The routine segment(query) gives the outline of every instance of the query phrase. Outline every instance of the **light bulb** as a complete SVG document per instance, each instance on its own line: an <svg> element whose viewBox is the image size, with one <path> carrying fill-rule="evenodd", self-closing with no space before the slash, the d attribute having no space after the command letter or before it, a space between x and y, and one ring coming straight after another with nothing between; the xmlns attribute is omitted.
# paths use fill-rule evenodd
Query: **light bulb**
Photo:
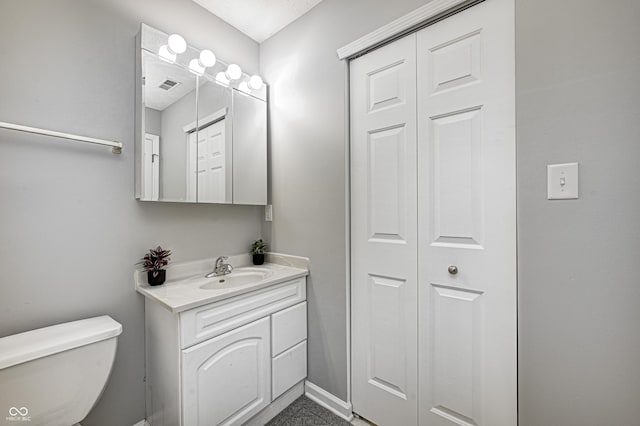
<svg viewBox="0 0 640 426"><path fill-rule="evenodd" d="M178 34L171 34L168 39L168 46L170 50L175 54L180 54L185 52L187 48L186 42L184 38Z"/></svg>
<svg viewBox="0 0 640 426"><path fill-rule="evenodd" d="M159 57L163 60L170 63L174 63L176 59L176 54L171 52L168 46L166 45L162 45L159 50L158 53Z"/></svg>
<svg viewBox="0 0 640 426"><path fill-rule="evenodd" d="M262 88L264 83L261 77L257 75L253 75L249 80L248 84L248 88L252 89L253 90L258 90Z"/></svg>
<svg viewBox="0 0 640 426"><path fill-rule="evenodd" d="M199 62L202 67L212 67L215 65L216 61L216 57L214 53L211 51L206 49L202 51L201 52L199 58Z"/></svg>
<svg viewBox="0 0 640 426"><path fill-rule="evenodd" d="M176 61L177 54L185 53L187 47L186 42L183 37L178 34L173 34L168 37L168 44L161 46L158 53L161 59L167 62L172 63Z"/></svg>
<svg viewBox="0 0 640 426"><path fill-rule="evenodd" d="M229 80L226 76L225 72L218 72L216 76L216 81L225 85L229 85L230 81Z"/></svg>
<svg viewBox="0 0 640 426"><path fill-rule="evenodd" d="M226 77L230 80L236 80L242 77L242 71L240 67L236 64L230 64L227 69L225 73Z"/></svg>
<svg viewBox="0 0 640 426"><path fill-rule="evenodd" d="M249 94L251 93L251 90L247 82L245 81L244 81L239 84L238 89L242 92Z"/></svg>
<svg viewBox="0 0 640 426"><path fill-rule="evenodd" d="M194 58L190 61L189 66L189 70L193 73L199 76L203 75L205 71L205 69L201 64L199 60Z"/></svg>
<svg viewBox="0 0 640 426"><path fill-rule="evenodd" d="M215 54L209 50L203 50L200 54L198 59L192 59L189 64L190 71L197 75L202 76L205 72L206 67L211 67L216 64L216 59Z"/></svg>

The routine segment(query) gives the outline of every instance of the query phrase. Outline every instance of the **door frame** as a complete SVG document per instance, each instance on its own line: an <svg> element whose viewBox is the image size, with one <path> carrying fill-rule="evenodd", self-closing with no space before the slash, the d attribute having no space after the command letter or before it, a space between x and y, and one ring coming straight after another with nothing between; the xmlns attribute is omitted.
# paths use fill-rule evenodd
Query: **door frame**
<svg viewBox="0 0 640 426"><path fill-rule="evenodd" d="M337 50L338 59L348 61L362 55L383 45L389 43L410 33L415 32L468 8L486 0L433 0L423 6L373 31L342 47Z"/></svg>
<svg viewBox="0 0 640 426"><path fill-rule="evenodd" d="M347 405L352 408L352 373L351 328L352 324L351 311L351 284L352 280L351 267L351 134L350 99L350 61L369 52L409 34L413 33L485 1L486 0L433 0L423 6L343 46L336 51L339 60L343 61L345 91L344 102L344 131L345 143L344 147L345 169L345 240L346 318L347 377ZM518 293L518 266L516 262L516 297ZM518 324L518 308L516 299L516 331ZM518 395L516 390L516 404L518 404ZM517 211L517 193L516 195L516 213ZM517 229L516 231L516 247L517 245Z"/></svg>

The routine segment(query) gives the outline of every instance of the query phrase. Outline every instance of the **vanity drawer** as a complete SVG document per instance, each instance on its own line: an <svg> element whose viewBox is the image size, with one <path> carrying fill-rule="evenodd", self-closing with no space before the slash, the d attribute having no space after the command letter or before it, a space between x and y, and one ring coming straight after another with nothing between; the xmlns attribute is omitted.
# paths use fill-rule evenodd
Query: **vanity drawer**
<svg viewBox="0 0 640 426"><path fill-rule="evenodd" d="M221 334L232 329L304 301L306 297L306 278L303 277L238 296L189 310L180 314L181 348L185 348Z"/></svg>
<svg viewBox="0 0 640 426"><path fill-rule="evenodd" d="M272 316L272 356L276 356L307 338L307 303L304 302L275 313Z"/></svg>
<svg viewBox="0 0 640 426"><path fill-rule="evenodd" d="M274 400L283 393L302 380L307 376L307 340L304 341L276 357L272 361L272 400Z"/></svg>

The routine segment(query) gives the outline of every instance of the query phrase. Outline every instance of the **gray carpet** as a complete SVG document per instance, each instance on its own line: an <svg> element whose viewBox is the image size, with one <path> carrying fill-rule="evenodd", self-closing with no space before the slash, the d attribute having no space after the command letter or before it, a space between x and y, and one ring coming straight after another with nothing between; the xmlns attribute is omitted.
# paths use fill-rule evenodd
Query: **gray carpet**
<svg viewBox="0 0 640 426"><path fill-rule="evenodd" d="M304 396L301 396L268 423L267 426L305 426L309 425L316 426L351 426L351 424L323 407L315 403Z"/></svg>

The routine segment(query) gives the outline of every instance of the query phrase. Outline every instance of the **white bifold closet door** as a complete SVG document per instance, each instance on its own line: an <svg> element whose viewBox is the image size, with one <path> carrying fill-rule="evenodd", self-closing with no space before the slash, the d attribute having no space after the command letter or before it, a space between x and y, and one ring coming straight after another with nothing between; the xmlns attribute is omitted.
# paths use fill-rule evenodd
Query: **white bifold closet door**
<svg viewBox="0 0 640 426"><path fill-rule="evenodd" d="M352 302L352 400L355 411L379 425L415 425L417 421L417 331L418 285L417 246L416 93L416 35L412 34L351 62L351 161Z"/></svg>
<svg viewBox="0 0 640 426"><path fill-rule="evenodd" d="M517 424L516 259L515 194L514 17L513 0L488 0L351 62L352 228L352 398L354 411L379 425L461 425L512 426Z"/></svg>

